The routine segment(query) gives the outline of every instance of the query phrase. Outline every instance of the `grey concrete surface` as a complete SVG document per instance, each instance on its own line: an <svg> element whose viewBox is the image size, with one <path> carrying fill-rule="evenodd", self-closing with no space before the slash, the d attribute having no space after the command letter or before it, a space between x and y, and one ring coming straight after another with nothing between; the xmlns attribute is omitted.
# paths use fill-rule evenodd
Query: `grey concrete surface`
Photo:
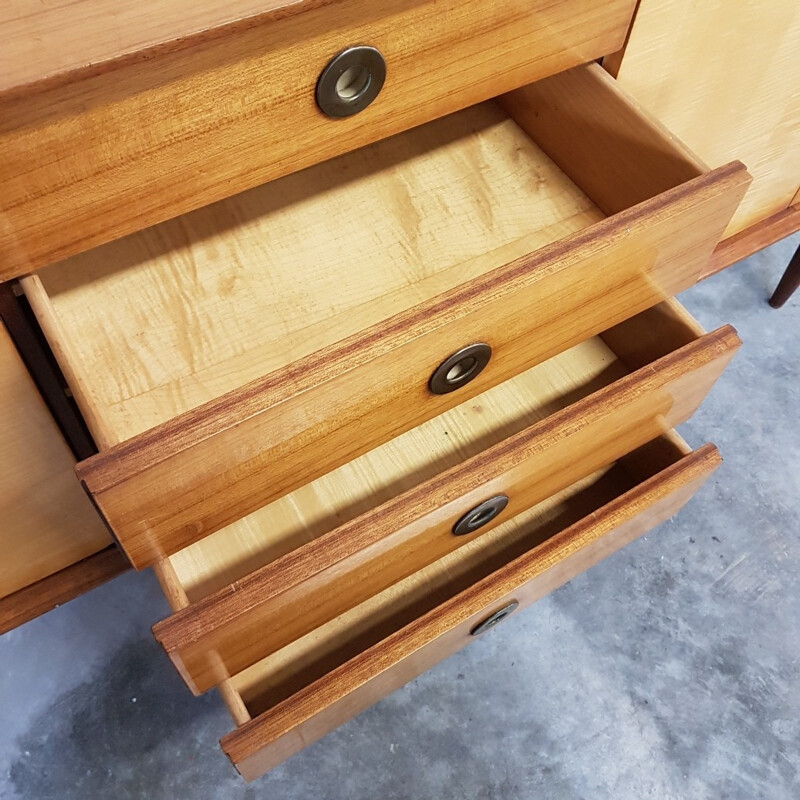
<svg viewBox="0 0 800 800"><path fill-rule="evenodd" d="M708 329L730 320L746 343L701 410L681 431L693 445L716 441L726 460L719 472L677 517L497 629L251 785L241 782L215 744L232 725L218 697L192 698L150 636L149 626L168 612L151 574L130 574L0 638L0 797L9 800L164 798L230 800L265 798L382 798L692 799L797 800L800 790L800 295L778 312L764 302L799 240L795 236L683 294L682 300Z"/></svg>

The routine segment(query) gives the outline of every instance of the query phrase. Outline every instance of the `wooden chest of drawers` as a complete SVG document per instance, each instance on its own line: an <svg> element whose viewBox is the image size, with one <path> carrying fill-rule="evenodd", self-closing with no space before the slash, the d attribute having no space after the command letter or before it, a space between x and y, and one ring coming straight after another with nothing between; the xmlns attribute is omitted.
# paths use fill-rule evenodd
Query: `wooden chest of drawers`
<svg viewBox="0 0 800 800"><path fill-rule="evenodd" d="M1 241L6 278L17 275L100 451L77 465L77 475L126 556L137 569L154 566L175 612L153 630L193 693L219 687L238 726L221 745L245 778L251 779L675 512L720 463L712 444L693 450L672 429L691 415L740 344L729 325L706 334L671 296L697 281L747 187L750 176L738 161L711 171L589 60L621 46L633 3L452 2L372 5L343 0L265 5L234 41L222 30L142 64L124 58L110 71L90 71L67 89L52 78L36 91L6 97L28 123L4 134L14 188L4 212L12 233ZM317 76L328 60L350 45L371 45L385 57L385 82L364 110L334 121L319 111ZM337 74L344 104L378 78L344 67ZM31 168L30 143L64 156ZM156 126L134 132L125 127L145 113L155 115Z"/></svg>

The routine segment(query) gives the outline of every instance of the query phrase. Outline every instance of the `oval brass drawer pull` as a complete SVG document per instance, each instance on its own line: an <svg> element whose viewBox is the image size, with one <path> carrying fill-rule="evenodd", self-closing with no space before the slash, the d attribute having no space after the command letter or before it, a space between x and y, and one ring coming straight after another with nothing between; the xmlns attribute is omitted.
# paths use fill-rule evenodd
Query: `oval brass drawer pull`
<svg viewBox="0 0 800 800"><path fill-rule="evenodd" d="M470 636L478 636L495 626L506 618L516 610L519 605L518 601L514 600L496 611L470 630Z"/></svg>
<svg viewBox="0 0 800 800"><path fill-rule="evenodd" d="M433 373L429 381L429 390L435 394L446 394L462 387L475 378L487 366L492 354L492 348L487 343L474 343L458 350L442 362Z"/></svg>
<svg viewBox="0 0 800 800"><path fill-rule="evenodd" d="M463 535L471 533L487 524L498 516L506 507L509 501L508 495L497 495L483 502L476 506L460 518L453 527L452 532L455 535Z"/></svg>
<svg viewBox="0 0 800 800"><path fill-rule="evenodd" d="M346 49L333 57L321 73L316 86L316 101L323 113L330 117L341 118L353 115L363 110L375 100L382 88L386 77L386 62L382 55L376 48L368 46L355 46Z"/></svg>

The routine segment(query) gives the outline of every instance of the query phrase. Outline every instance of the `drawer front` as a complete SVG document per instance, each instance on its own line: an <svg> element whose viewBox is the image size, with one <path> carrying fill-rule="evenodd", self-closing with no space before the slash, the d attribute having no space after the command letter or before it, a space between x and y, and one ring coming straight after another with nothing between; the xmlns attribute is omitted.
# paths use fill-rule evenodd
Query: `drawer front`
<svg viewBox="0 0 800 800"><path fill-rule="evenodd" d="M742 166L731 165L693 179L554 244L468 282L448 292L158 426L81 463L77 472L135 567L142 568L227 525L363 453L691 285L699 274L747 183ZM488 343L492 349L491 361L475 379L447 395L429 391L431 373L451 354L472 343Z"/></svg>
<svg viewBox="0 0 800 800"><path fill-rule="evenodd" d="M554 414L456 467L321 537L176 614L154 627L154 632L193 692L200 693L241 671L510 518L598 470L689 418L739 346L739 339L729 326L701 337ZM453 529L460 519L490 498L507 498L507 505L478 528L454 536ZM624 323L606 334L623 359L637 360L622 339L638 336L639 324ZM657 315L645 313L641 324L650 328Z"/></svg>
<svg viewBox="0 0 800 800"><path fill-rule="evenodd" d="M635 0L447 0L389 1L340 0L326 3L299 2L161 46L144 57L114 60L0 97L3 196L0 206L4 227L0 237L0 280L21 274L337 155L615 50L622 46ZM361 113L341 120L323 116L315 102L316 81L330 59L353 44L377 47L386 59L386 83L375 101Z"/></svg>
<svg viewBox="0 0 800 800"><path fill-rule="evenodd" d="M675 513L694 493L716 467L720 460L713 446L708 445L674 463L464 591L400 629L223 738L221 745L246 780L255 778L352 717L471 641L476 626L513 602L522 607L537 600Z"/></svg>

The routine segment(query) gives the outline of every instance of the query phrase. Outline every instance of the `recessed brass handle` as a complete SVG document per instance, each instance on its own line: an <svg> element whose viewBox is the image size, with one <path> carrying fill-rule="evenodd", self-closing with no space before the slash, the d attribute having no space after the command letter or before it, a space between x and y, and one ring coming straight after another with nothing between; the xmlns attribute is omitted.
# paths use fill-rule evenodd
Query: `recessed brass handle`
<svg viewBox="0 0 800 800"><path fill-rule="evenodd" d="M464 347L454 353L442 362L433 373L429 381L429 390L435 394L446 394L462 387L474 379L487 366L492 354L492 348L487 343L475 343Z"/></svg>
<svg viewBox="0 0 800 800"><path fill-rule="evenodd" d="M346 49L335 56L328 64L321 73L316 86L316 100L320 109L329 117L340 118L351 116L363 110L375 100L384 85L386 74L386 63L382 55L376 48L368 46L355 46Z"/></svg>
<svg viewBox="0 0 800 800"><path fill-rule="evenodd" d="M519 605L518 601L514 600L505 606L494 612L489 616L470 630L470 635L475 636L480 635L495 626L506 618L516 610Z"/></svg>
<svg viewBox="0 0 800 800"><path fill-rule="evenodd" d="M460 518L453 527L452 532L455 535L463 535L471 533L487 524L498 516L507 506L509 499L506 495L497 495L483 502L476 506Z"/></svg>

